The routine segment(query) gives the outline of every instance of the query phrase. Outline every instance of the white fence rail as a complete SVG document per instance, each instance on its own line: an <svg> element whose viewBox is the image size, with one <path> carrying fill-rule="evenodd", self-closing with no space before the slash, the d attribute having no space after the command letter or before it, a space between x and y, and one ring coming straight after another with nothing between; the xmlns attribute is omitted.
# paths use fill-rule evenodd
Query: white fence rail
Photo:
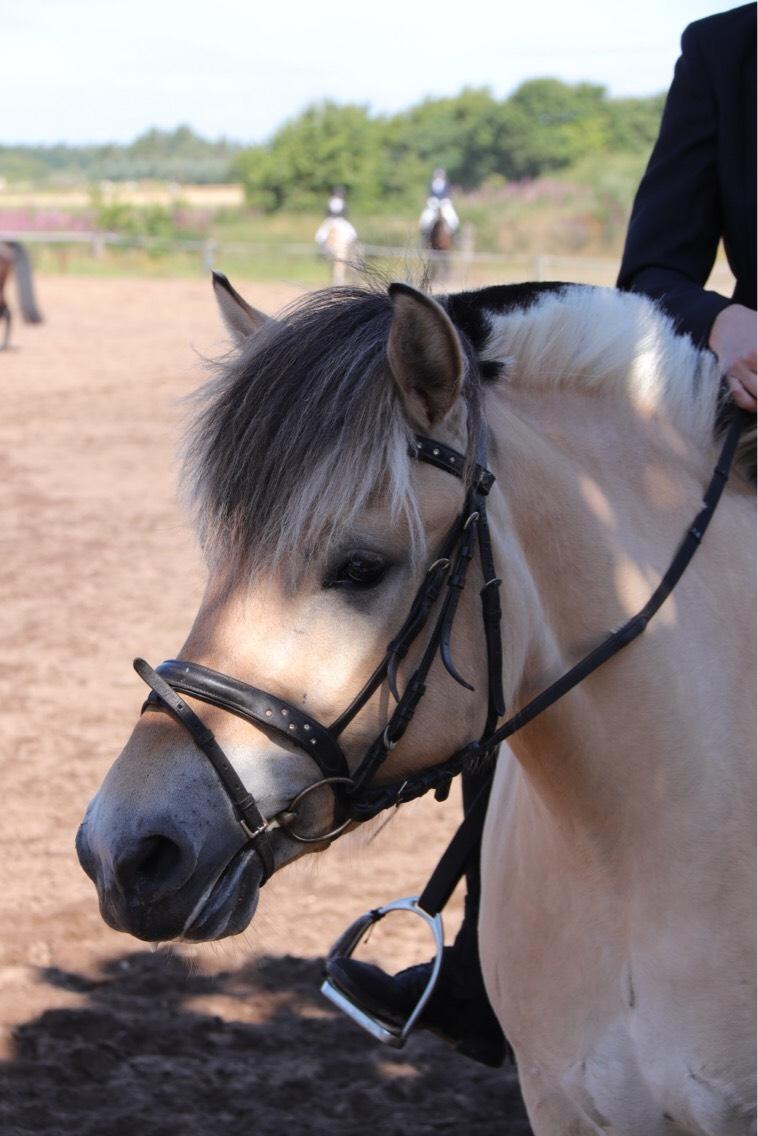
<svg viewBox="0 0 758 1136"><path fill-rule="evenodd" d="M270 244L261 242L221 241L211 238L194 240L131 235L95 230L68 230L52 231L31 230L27 231L0 231L0 239L64 248L68 246L88 247L94 259L102 259L107 248L136 249L154 252L184 252L196 255L205 270L222 265L224 255L271 259L313 257L317 252L315 244L307 243ZM502 254L455 249L448 253L437 253L415 246L361 244L358 259L369 263L382 260L414 264L444 260L451 277L466 276L472 269L489 270L491 275L523 279L542 280L561 276L571 279L595 277L610 281L617 271L617 262L610 258L570 257L543 254L530 256L506 256Z"/></svg>
<svg viewBox="0 0 758 1136"><path fill-rule="evenodd" d="M573 256L549 253L510 256L461 248L441 255L419 247L359 244L359 260L399 262L408 266L444 260L447 270L447 280L459 282L475 278L479 284L486 278L500 281L561 279L594 284L613 284L619 267L618 259L577 255ZM219 241L215 239L184 239L129 235L103 231L62 230L58 231L0 231L0 240L13 240L25 243L55 246L88 246L94 259L102 259L107 248L138 249L154 252L183 252L194 254L207 272L215 266L222 267L224 256L288 260L316 255L315 243L274 244L242 241ZM719 260L707 285L727 296L733 291L734 281L727 264Z"/></svg>

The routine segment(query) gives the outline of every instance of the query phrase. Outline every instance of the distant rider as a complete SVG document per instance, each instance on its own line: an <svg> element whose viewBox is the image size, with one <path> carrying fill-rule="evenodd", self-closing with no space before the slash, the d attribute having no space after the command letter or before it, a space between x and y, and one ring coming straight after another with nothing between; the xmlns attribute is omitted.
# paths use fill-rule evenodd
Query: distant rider
<svg viewBox="0 0 758 1136"><path fill-rule="evenodd" d="M347 218L346 191L341 187L336 187L331 193L327 206L327 215L319 227L315 235L315 240L321 254L331 261L332 271L332 284L339 285L347 283L349 267L351 263L355 261L358 236L357 231Z"/></svg>
<svg viewBox="0 0 758 1136"><path fill-rule="evenodd" d="M426 205L420 216L420 227L423 237L429 236L436 221L440 217L446 222L452 233L456 232L460 225L460 221L451 199L451 187L444 169L438 167L434 172L428 188L428 195Z"/></svg>
<svg viewBox="0 0 758 1136"><path fill-rule="evenodd" d="M339 232L340 239L339 243L341 248L347 248L353 242L357 241L357 233L354 227L347 218L346 190L342 187L334 187L328 201L326 216L316 233L315 240L320 250L328 255L332 255L332 245L336 234L335 230Z"/></svg>

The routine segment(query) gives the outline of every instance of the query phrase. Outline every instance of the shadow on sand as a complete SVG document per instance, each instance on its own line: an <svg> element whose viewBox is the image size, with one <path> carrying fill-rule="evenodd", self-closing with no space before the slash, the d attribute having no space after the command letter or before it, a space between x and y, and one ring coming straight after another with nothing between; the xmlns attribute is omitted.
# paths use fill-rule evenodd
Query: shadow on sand
<svg viewBox="0 0 758 1136"><path fill-rule="evenodd" d="M335 1011L319 994L320 962L290 957L257 959L241 968L208 976L194 972L190 961L167 953L139 953L111 960L95 980L54 968L40 971L41 980L81 995L81 1007L49 1010L15 1030L13 1058L0 1065L0 1132L6 1136L238 1136L241 1131L270 1136L292 1131L301 1136L420 1136L471 1132L481 1136L529 1136L514 1069L490 1070L458 1056L432 1036L420 1034L400 1053L376 1044Z"/></svg>

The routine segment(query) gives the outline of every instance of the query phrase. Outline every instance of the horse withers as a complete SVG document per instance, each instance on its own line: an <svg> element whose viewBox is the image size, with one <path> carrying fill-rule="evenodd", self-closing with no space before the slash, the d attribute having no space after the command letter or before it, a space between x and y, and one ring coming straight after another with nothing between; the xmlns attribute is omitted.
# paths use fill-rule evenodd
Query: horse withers
<svg viewBox="0 0 758 1136"><path fill-rule="evenodd" d="M31 324L42 323L42 317L35 299L31 262L25 246L19 242L0 240L0 322L4 323L4 330L0 350L6 349L9 345L12 319L10 309L5 298L5 288L11 272L15 272L19 303L24 321Z"/></svg>
<svg viewBox="0 0 758 1136"><path fill-rule="evenodd" d="M177 661L139 671L153 689L144 714L87 810L77 839L81 864L96 884L105 921L144 940L209 940L240 932L254 915L261 881L309 851L322 852L355 818L356 785L370 768L368 794L430 773L482 732L488 713L488 670L477 581L461 586L459 552L476 521L468 503L482 489L481 444L496 480L489 490L489 523L502 596L505 701L516 709L643 604L675 551L710 475L721 408L716 360L694 348L646 298L576 285L519 285L433 298L395 284L388 294L351 288L316 293L280 320L264 318L219 278L216 292L239 349L222 360L192 429L185 472L209 569L205 596ZM480 955L489 998L516 1054L524 1099L537 1136L606 1132L634 1136L747 1133L754 1121L754 655L754 503L744 453L694 562L645 635L519 733L497 758L481 853ZM433 642L435 618L455 592L445 663ZM414 703L401 732L396 710ZM413 685L426 660L425 693Z"/></svg>

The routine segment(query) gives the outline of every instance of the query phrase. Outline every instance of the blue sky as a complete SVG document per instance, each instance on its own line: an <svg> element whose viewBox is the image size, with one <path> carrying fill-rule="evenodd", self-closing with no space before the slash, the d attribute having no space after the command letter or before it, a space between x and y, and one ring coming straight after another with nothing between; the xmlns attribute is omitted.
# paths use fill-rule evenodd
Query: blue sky
<svg viewBox="0 0 758 1136"><path fill-rule="evenodd" d="M129 141L151 125L170 128L184 121L211 138L223 135L245 141L262 141L309 102L328 97L340 102L358 102L381 112L400 110L428 96L455 94L465 85L490 87L499 98L506 95L526 78L550 74L568 81L588 80L606 85L613 95L645 95L668 88L683 28L693 20L735 6L706 0L573 0L523 0L520 4L489 0L323 0L183 0L5 0L1 26L3 101L0 143Z"/></svg>

